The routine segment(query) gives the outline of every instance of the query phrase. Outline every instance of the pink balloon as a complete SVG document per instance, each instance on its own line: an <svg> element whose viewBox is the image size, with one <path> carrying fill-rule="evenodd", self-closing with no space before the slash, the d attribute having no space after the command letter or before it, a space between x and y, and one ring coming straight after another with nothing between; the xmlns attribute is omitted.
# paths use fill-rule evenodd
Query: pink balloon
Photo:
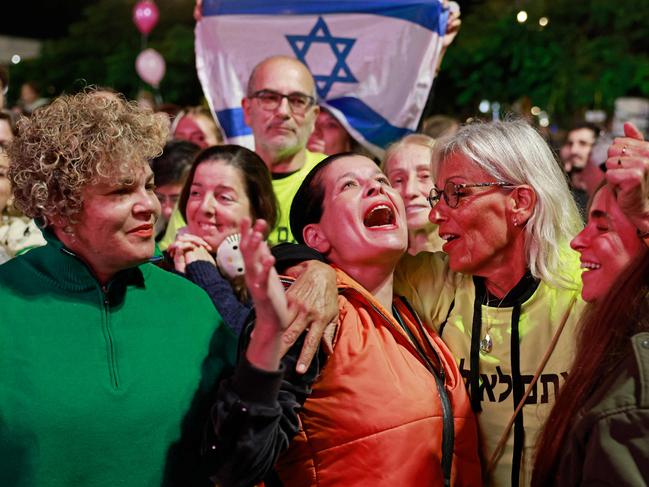
<svg viewBox="0 0 649 487"><path fill-rule="evenodd" d="M135 64L136 70L141 79L156 88L158 87L165 74L166 68L166 64L164 58L156 50L149 48L142 51L138 56Z"/></svg>
<svg viewBox="0 0 649 487"><path fill-rule="evenodd" d="M139 31L143 34L149 34L153 29L157 23L159 18L159 11L155 3L149 0L143 0L136 3L133 12L133 20Z"/></svg>

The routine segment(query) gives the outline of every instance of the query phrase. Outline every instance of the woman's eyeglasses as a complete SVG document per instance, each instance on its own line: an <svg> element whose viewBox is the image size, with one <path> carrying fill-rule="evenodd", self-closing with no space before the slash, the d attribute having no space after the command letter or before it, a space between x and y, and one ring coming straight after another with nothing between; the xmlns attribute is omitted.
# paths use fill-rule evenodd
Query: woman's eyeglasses
<svg viewBox="0 0 649 487"><path fill-rule="evenodd" d="M461 197L470 195L461 191L464 189L469 188L500 187L503 188L514 188L515 185L505 182L497 182L475 183L468 184L460 183L455 183L450 181L445 184L443 191L433 187L431 190L428 197L428 201L431 207L434 207L439 201L442 196L447 206L451 208L456 208L458 205Z"/></svg>

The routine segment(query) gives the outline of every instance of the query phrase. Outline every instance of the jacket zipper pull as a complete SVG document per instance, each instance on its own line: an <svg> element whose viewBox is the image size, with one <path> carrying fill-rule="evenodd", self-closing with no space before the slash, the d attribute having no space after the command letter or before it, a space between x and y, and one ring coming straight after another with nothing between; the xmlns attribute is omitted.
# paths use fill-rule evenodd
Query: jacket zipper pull
<svg viewBox="0 0 649 487"><path fill-rule="evenodd" d="M104 305L108 307L110 303L109 298L109 290L107 286L103 285L102 284L101 288L103 295Z"/></svg>

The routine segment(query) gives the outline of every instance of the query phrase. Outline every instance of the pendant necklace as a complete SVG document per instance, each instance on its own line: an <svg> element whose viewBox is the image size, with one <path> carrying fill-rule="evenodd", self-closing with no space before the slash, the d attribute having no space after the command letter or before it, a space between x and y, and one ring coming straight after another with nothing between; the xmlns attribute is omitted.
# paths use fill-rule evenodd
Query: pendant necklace
<svg viewBox="0 0 649 487"><path fill-rule="evenodd" d="M489 333L489 331L488 330L480 341L479 347L481 352L487 354L491 352L493 348L493 342L491 337Z"/></svg>
<svg viewBox="0 0 649 487"><path fill-rule="evenodd" d="M479 348L481 352L486 354L490 353L493 349L493 340L489 332L490 332L492 326L488 325L485 333L479 343ZM488 310L489 306L489 300L490 302L488 291L485 295L485 306ZM500 299L496 307L498 310L509 293L508 293L501 299ZM487 317L488 319L488 313L486 313ZM493 300L494 302L497 298Z"/></svg>

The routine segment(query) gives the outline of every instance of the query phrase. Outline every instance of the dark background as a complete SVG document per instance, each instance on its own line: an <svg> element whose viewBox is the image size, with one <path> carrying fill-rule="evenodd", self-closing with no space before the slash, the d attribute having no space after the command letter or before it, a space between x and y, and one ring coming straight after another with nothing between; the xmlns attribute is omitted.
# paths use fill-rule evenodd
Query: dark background
<svg viewBox="0 0 649 487"><path fill-rule="evenodd" d="M612 114L615 99L622 96L649 97L649 4L648 0L516 0L461 0L463 26L445 58L436 84L433 111L463 119L479 115L478 106L482 99L500 102L501 113L514 112L529 116L530 107L537 106L547 113L553 126L565 127L582 118L586 110L597 109ZM34 79L40 82L46 96L77 90L88 84L110 86L133 98L142 89L153 90L138 78L134 68L135 58L142 48L142 38L130 19L135 0L69 0L62 2L39 0L9 0L0 7L0 34L36 38L44 41L41 57L9 66L11 79L8 102L15 102L20 84L25 80ZM193 0L156 0L160 13L159 23L148 38L148 46L158 50L166 59L167 71L158 94L165 101L183 105L201 103L202 93L196 77L193 42ZM528 21L522 25L516 21L516 13L522 9L528 11ZM538 19L543 16L550 18L547 27L539 27Z"/></svg>

